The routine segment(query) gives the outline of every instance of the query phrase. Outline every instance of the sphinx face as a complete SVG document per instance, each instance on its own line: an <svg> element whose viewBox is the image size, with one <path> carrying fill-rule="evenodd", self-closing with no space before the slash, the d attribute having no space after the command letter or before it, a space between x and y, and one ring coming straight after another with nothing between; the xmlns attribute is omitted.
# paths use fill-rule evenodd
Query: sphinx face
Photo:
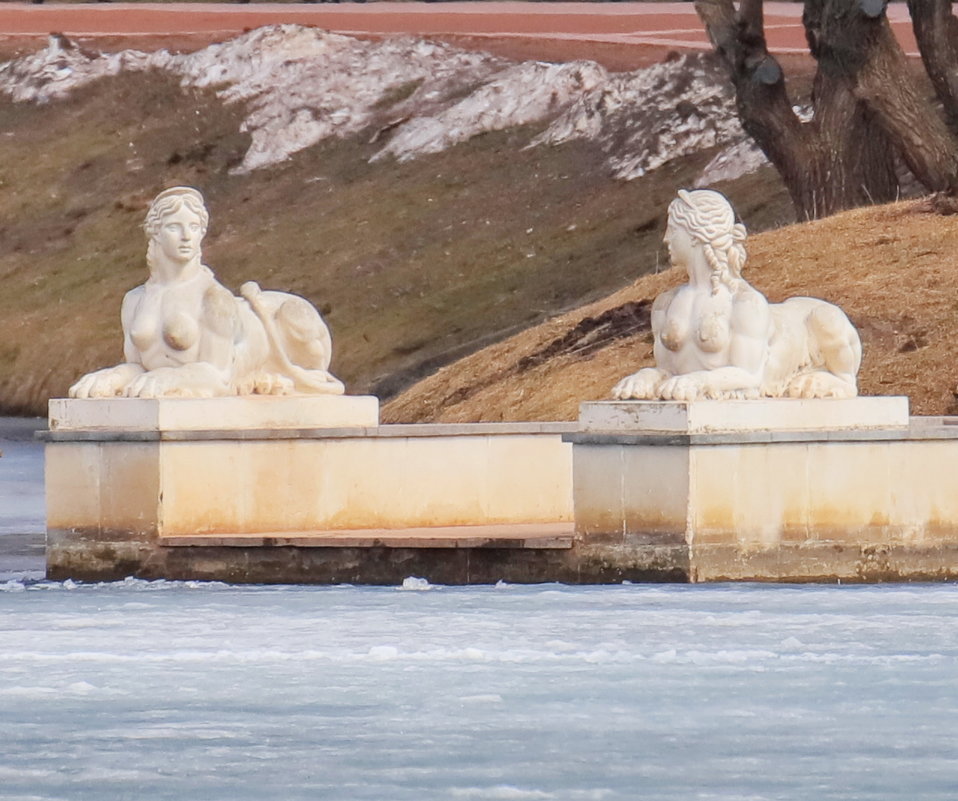
<svg viewBox="0 0 958 801"><path fill-rule="evenodd" d="M167 259L178 264L186 264L195 258L199 256L203 233L203 227L200 217L184 205L175 212L164 217L155 238L160 250Z"/></svg>
<svg viewBox="0 0 958 801"><path fill-rule="evenodd" d="M668 248L671 264L678 266L689 266L692 260L693 246L693 240L690 234L684 227L669 219L664 238L664 242Z"/></svg>

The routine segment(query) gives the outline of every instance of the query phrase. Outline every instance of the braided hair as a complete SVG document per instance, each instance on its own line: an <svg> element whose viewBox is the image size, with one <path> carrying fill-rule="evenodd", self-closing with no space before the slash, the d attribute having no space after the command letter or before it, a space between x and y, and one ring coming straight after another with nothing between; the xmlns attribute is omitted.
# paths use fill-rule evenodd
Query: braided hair
<svg viewBox="0 0 958 801"><path fill-rule="evenodd" d="M747 258L744 244L747 234L745 227L735 221L734 211L725 196L713 190L679 190L678 197L671 202L668 213L670 221L681 226L693 238L702 243L705 257L712 271L711 279L714 295L722 284L732 288L742 279L741 273Z"/></svg>

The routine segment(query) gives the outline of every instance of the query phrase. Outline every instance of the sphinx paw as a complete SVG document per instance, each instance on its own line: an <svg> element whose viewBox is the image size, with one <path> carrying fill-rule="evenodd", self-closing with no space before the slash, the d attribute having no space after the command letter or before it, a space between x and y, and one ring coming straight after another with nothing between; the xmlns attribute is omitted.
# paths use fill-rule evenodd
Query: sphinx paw
<svg viewBox="0 0 958 801"><path fill-rule="evenodd" d="M789 383L785 394L791 398L810 399L849 398L857 396L857 388L853 383L832 373L820 371L799 375Z"/></svg>
<svg viewBox="0 0 958 801"><path fill-rule="evenodd" d="M657 368L645 368L624 378L616 384L611 393L612 397L617 400L643 399L657 399L659 395L657 390L662 382L663 375Z"/></svg>

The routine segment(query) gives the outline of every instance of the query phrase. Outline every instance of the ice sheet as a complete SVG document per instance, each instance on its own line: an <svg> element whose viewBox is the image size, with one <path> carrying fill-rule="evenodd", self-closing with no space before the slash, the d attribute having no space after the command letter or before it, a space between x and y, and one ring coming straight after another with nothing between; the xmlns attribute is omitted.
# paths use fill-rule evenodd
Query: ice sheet
<svg viewBox="0 0 958 801"><path fill-rule="evenodd" d="M45 427L45 421L37 418L0 418L0 533L0 581L23 576L37 578L43 577L43 544L45 528L45 506L43 480L43 445L33 439L33 431Z"/></svg>
<svg viewBox="0 0 958 801"><path fill-rule="evenodd" d="M133 580L104 586L11 582L0 586L0 798L75 799L464 799L953 799L958 780L954 731L958 702L958 590L954 585L877 587L643 586L572 588L556 585L449 588L407 582L406 588L251 587Z"/></svg>

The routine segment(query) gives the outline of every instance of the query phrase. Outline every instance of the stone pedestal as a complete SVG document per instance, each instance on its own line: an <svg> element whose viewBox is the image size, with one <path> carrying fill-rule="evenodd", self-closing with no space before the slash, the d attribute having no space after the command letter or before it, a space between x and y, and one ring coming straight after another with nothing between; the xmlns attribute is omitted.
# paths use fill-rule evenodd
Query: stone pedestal
<svg viewBox="0 0 958 801"><path fill-rule="evenodd" d="M308 412L284 408L287 399L256 399L256 414L244 415L226 401L58 401L51 404L51 429L47 434L48 573L52 578L113 579L125 576L265 582L395 583L412 574L440 584L512 581L616 582L621 581L853 581L958 579L958 418L908 418L905 398L867 398L849 401L635 402L586 405L581 426L556 423L386 426L342 425L342 420L371 420L366 399L334 399L333 427L302 427Z"/></svg>
<svg viewBox="0 0 958 801"><path fill-rule="evenodd" d="M689 580L848 581L952 578L958 575L958 428L949 418L908 418L906 398L862 398L846 400L709 401L688 403L634 401L583 405L580 431L565 438L573 444L576 550L619 560L623 570L643 565L662 570L663 576L680 569Z"/></svg>
<svg viewBox="0 0 958 801"><path fill-rule="evenodd" d="M560 440L569 424L523 424L379 426L376 398L321 396L167 400L55 400L50 402L50 431L46 434L47 548L48 576L56 578L108 579L132 576L242 581L399 582L410 574L458 584L474 579L549 580L556 560L539 559L546 572L539 576L532 551L568 551L572 532L571 447Z"/></svg>
<svg viewBox="0 0 958 801"><path fill-rule="evenodd" d="M234 431L372 427L379 424L379 400L373 396L320 395L311 396L249 396L201 399L188 398L138 399L50 399L49 404L49 427L51 431L70 432L86 431L145 432L186 431Z"/></svg>
<svg viewBox="0 0 958 801"><path fill-rule="evenodd" d="M696 434L720 432L799 431L823 431L904 428L909 424L908 397L859 397L850 399L820 400L798 399L742 400L680 402L606 401L581 404L579 424L582 431L628 432L668 432Z"/></svg>

